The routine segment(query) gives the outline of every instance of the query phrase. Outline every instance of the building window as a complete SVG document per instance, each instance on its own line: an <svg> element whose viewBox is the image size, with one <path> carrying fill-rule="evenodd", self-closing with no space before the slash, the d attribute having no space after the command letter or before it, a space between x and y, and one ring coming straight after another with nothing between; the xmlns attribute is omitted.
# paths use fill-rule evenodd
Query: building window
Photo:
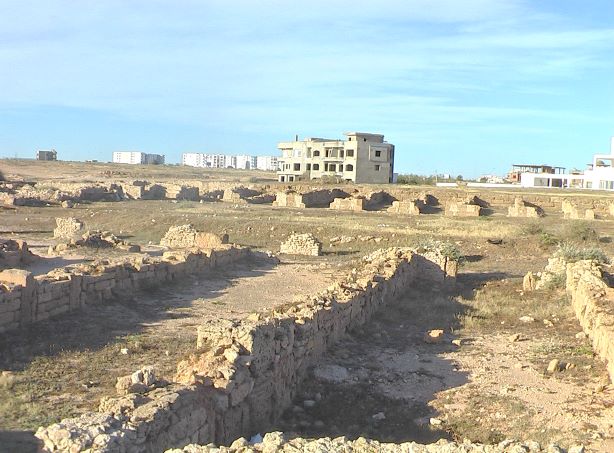
<svg viewBox="0 0 614 453"><path fill-rule="evenodd" d="M311 170L311 165L312 164L308 163L306 165L306 170L309 171Z"/></svg>
<svg viewBox="0 0 614 453"><path fill-rule="evenodd" d="M349 157L354 157L354 150L352 149L348 149L346 152L346 156Z"/></svg>
<svg viewBox="0 0 614 453"><path fill-rule="evenodd" d="M294 163L293 168L294 171L300 171L300 163Z"/></svg>
<svg viewBox="0 0 614 453"><path fill-rule="evenodd" d="M280 182L285 182L285 177L284 175L280 175Z"/></svg>
<svg viewBox="0 0 614 453"><path fill-rule="evenodd" d="M376 150L375 153L375 157L381 157L381 152L380 150Z"/></svg>
<svg viewBox="0 0 614 453"><path fill-rule="evenodd" d="M288 176L288 180L289 182L293 182L294 180L294 176L290 176L292 175Z"/></svg>
<svg viewBox="0 0 614 453"><path fill-rule="evenodd" d="M344 157L344 150L340 150L339 153L339 157L342 158Z"/></svg>
<svg viewBox="0 0 614 453"><path fill-rule="evenodd" d="M319 157L320 155L320 151L318 150L314 150L313 152L313 156L315 157Z"/></svg>
<svg viewBox="0 0 614 453"><path fill-rule="evenodd" d="M365 142L368 140L365 138L363 138L363 141Z"/></svg>
<svg viewBox="0 0 614 453"><path fill-rule="evenodd" d="M353 165L351 164L347 164L345 168L346 171L353 171Z"/></svg>
<svg viewBox="0 0 614 453"><path fill-rule="evenodd" d="M312 167L314 171L319 171L319 164L316 163L312 165L314 166Z"/></svg>
<svg viewBox="0 0 614 453"><path fill-rule="evenodd" d="M380 166L381 165L377 164L375 166L375 171L380 171Z"/></svg>

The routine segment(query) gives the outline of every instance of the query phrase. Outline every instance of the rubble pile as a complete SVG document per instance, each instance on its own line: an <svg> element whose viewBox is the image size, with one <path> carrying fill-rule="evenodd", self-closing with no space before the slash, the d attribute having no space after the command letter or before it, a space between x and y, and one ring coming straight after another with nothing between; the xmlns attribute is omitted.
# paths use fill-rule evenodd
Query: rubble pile
<svg viewBox="0 0 614 453"><path fill-rule="evenodd" d="M37 257L29 250L26 242L22 240L6 240L0 239L0 268L7 268L18 267L21 265L31 264Z"/></svg>
<svg viewBox="0 0 614 453"><path fill-rule="evenodd" d="M189 248L208 249L217 247L228 243L228 234L217 235L213 233L197 231L192 224L186 224L185 225L171 226L160 242L160 245L170 248Z"/></svg>
<svg viewBox="0 0 614 453"><path fill-rule="evenodd" d="M285 254L316 256L320 256L322 252L322 243L310 233L304 234L292 234L285 242L281 244L280 253Z"/></svg>

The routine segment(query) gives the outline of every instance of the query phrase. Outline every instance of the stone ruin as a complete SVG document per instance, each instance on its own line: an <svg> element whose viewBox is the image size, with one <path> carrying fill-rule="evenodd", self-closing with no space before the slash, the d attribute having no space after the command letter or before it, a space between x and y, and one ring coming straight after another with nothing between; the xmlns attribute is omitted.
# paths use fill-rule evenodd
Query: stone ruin
<svg viewBox="0 0 614 453"><path fill-rule="evenodd" d="M241 204L259 204L272 203L276 198L274 195L266 194L259 191L247 188L243 186L229 188L224 190L221 200L225 202L229 202Z"/></svg>
<svg viewBox="0 0 614 453"><path fill-rule="evenodd" d="M285 242L281 244L280 253L285 254L316 256L320 256L322 251L322 243L318 240L310 233L304 234L292 234Z"/></svg>
<svg viewBox="0 0 614 453"><path fill-rule="evenodd" d="M228 244L229 239L227 234L217 235L213 233L197 231L192 224L187 224L183 225L170 227L166 234L160 241L160 245L170 248L188 248L209 249L218 247L223 244Z"/></svg>
<svg viewBox="0 0 614 453"><path fill-rule="evenodd" d="M0 239L0 268L11 268L29 264L35 261L37 257L29 249L26 242L22 240L12 240L10 239L6 240Z"/></svg>
<svg viewBox="0 0 614 453"><path fill-rule="evenodd" d="M211 319L198 326L195 353L179 363L173 382L158 387L152 379L143 394L132 394L106 398L97 412L92 412L38 429L36 435L49 451L117 451L134 452L159 451L192 443L207 443L229 444L237 438L266 430L291 403L296 388L305 377L309 367L317 362L327 349L352 329L365 323L374 312L395 300L421 281L437 285L451 276L437 263L403 248L392 248L375 252L365 257L359 268L324 291L265 314L254 314L241 320ZM145 373L137 376L136 383L145 385ZM129 382L124 378L125 385L133 385L132 375Z"/></svg>
<svg viewBox="0 0 614 453"><path fill-rule="evenodd" d="M399 214L412 215L419 215L422 213L425 206L423 201L419 200L415 200L399 201L392 201L392 205L387 210L387 212Z"/></svg>
<svg viewBox="0 0 614 453"><path fill-rule="evenodd" d="M330 205L330 209L336 210L351 211L362 211L365 209L365 205L366 199L362 196L353 196L348 198L335 198Z"/></svg>
<svg viewBox="0 0 614 453"><path fill-rule="evenodd" d="M538 206L531 203L525 201L520 197L516 197L514 200L514 205L508 207L508 217L525 217L536 218L545 216L543 209Z"/></svg>
<svg viewBox="0 0 614 453"><path fill-rule="evenodd" d="M477 217L484 214L482 208L472 197L467 200L463 201L450 201L446 204L445 211L445 216L466 217Z"/></svg>
<svg viewBox="0 0 614 453"><path fill-rule="evenodd" d="M295 191L291 190L286 190L288 191L277 192L275 201L273 201L273 207L278 207L307 208L303 200L303 195Z"/></svg>
<svg viewBox="0 0 614 453"><path fill-rule="evenodd" d="M83 247L99 249L110 248L116 248L131 253L141 252L141 249L139 245L132 244L124 240L120 239L110 232L106 231L86 231L78 240L73 236L65 242L61 242L55 245L50 246L47 253L51 255L64 252L74 248Z"/></svg>
<svg viewBox="0 0 614 453"><path fill-rule="evenodd" d="M299 193L294 190L287 190L277 193L273 206L280 207L313 208L327 208L337 198L343 199L349 197L348 193L340 189L323 189L319 190L314 190L307 192Z"/></svg>
<svg viewBox="0 0 614 453"><path fill-rule="evenodd" d="M568 200L563 200L561 208L565 219L574 219L595 220L595 211L592 209L586 209L583 214L579 207L570 201Z"/></svg>
<svg viewBox="0 0 614 453"><path fill-rule="evenodd" d="M57 225L53 233L53 237L59 239L73 239L77 236L81 234L84 228L83 222L73 217L67 218L56 218L55 220Z"/></svg>

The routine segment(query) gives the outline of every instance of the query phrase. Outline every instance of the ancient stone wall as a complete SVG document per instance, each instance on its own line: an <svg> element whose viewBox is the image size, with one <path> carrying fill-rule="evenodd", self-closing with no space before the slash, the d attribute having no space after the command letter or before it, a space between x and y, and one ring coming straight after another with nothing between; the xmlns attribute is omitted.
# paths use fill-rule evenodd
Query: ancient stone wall
<svg viewBox="0 0 614 453"><path fill-rule="evenodd" d="M419 215L424 207L424 202L420 200L412 200L410 201L393 201L391 206L387 209L387 212L399 214L412 215Z"/></svg>
<svg viewBox="0 0 614 453"><path fill-rule="evenodd" d="M568 264L566 270L566 289L571 298L572 306L584 331L588 335L592 342L594 352L606 362L611 381L614 382L614 289L607 286L603 279L599 266L594 261L581 261Z"/></svg>
<svg viewBox="0 0 614 453"><path fill-rule="evenodd" d="M55 316L63 313L103 302L146 286L155 285L171 281L189 274L200 272L244 258L248 255L249 250L232 246L221 246L221 249L209 250L167 252L162 258L142 257L102 264L80 265L67 271L63 268L35 278L28 270L10 269L0 272L0 332L4 332Z"/></svg>
<svg viewBox="0 0 614 453"><path fill-rule="evenodd" d="M336 210L353 211L363 211L365 207L365 197L351 197L349 198L335 198L333 202L330 205L330 209Z"/></svg>
<svg viewBox="0 0 614 453"><path fill-rule="evenodd" d="M445 213L446 216L471 217L477 217L482 214L482 210L481 206L474 204L468 204L465 202L459 202L451 201L446 204Z"/></svg>
<svg viewBox="0 0 614 453"><path fill-rule="evenodd" d="M515 197L513 205L508 207L508 217L525 217L536 218L541 217L545 214L542 208L519 197Z"/></svg>
<svg viewBox="0 0 614 453"><path fill-rule="evenodd" d="M572 202L569 200L563 200L561 208L563 215L565 219L574 219L595 220L595 212L593 208L587 209L583 209L578 207L576 203Z"/></svg>
<svg viewBox="0 0 614 453"><path fill-rule="evenodd" d="M444 282L446 278L441 262L433 262L406 249L395 248L376 252L364 258L361 268L326 291L265 315L255 314L242 321L219 320L208 322L198 328L198 353L179 364L175 383L140 395L128 395L113 399L105 399L100 412L88 414L39 429L35 435L43 441L47 451L85 450L91 448L108 452L157 452L174 447L182 447L190 443L227 443L239 437L265 431L289 405L307 371L329 347L353 328L366 322L374 312L404 294L421 280L430 284Z"/></svg>
<svg viewBox="0 0 614 453"><path fill-rule="evenodd" d="M322 243L318 240L310 233L304 234L292 234L285 242L281 244L280 253L287 254L305 255L312 256L317 256L321 255L322 247Z"/></svg>
<svg viewBox="0 0 614 453"><path fill-rule="evenodd" d="M37 256L32 253L29 249L26 242L22 240L12 240L10 239L6 240L0 239L0 269L5 268L10 268L29 264L36 260Z"/></svg>

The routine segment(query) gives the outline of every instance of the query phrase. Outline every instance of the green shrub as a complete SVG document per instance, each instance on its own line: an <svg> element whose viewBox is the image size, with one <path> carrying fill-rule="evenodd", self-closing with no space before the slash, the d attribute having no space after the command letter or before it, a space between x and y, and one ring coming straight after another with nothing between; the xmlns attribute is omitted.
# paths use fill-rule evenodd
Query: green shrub
<svg viewBox="0 0 614 453"><path fill-rule="evenodd" d="M603 251L596 247L583 248L567 242L559 244L558 248L553 257L561 258L567 262L574 262L582 260L593 260L607 265L610 261Z"/></svg>
<svg viewBox="0 0 614 453"><path fill-rule="evenodd" d="M464 257L457 245L451 242L443 241L438 241L428 238L420 240L416 248L417 253L434 252L438 253L454 261L456 261L460 264L464 261Z"/></svg>

